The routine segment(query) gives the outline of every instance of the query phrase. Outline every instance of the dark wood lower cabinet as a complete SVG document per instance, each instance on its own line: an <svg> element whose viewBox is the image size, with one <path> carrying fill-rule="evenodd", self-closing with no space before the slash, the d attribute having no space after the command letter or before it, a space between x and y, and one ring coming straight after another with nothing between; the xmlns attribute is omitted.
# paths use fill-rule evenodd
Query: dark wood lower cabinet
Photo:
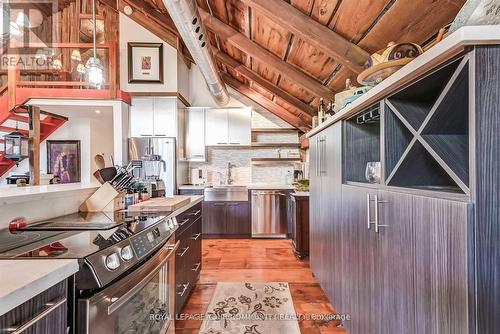
<svg viewBox="0 0 500 334"><path fill-rule="evenodd" d="M291 213L290 213L292 221L292 245L295 253L298 258L303 259L309 255L309 196L304 196L291 194Z"/></svg>
<svg viewBox="0 0 500 334"><path fill-rule="evenodd" d="M180 242L179 248L177 250L175 261L175 279L176 283L175 287L176 291L175 298L175 314L179 313L187 300L199 277L202 263L201 256L202 248L201 244L202 236L202 214L197 213L201 208L201 203L194 207L190 212L186 212L184 216L189 217L194 217L180 227L176 233L176 240Z"/></svg>
<svg viewBox="0 0 500 334"><path fill-rule="evenodd" d="M219 237L232 238L245 238L251 236L250 203L246 201L242 202L236 201L232 202L226 201L220 202L205 202L204 206L203 235L204 238L215 238Z"/></svg>
<svg viewBox="0 0 500 334"><path fill-rule="evenodd" d="M30 334L66 334L68 330L67 318L68 312L68 304L67 299L68 285L67 280L65 280L41 293L10 311L0 317L0 333L11 333L17 330L23 333Z"/></svg>

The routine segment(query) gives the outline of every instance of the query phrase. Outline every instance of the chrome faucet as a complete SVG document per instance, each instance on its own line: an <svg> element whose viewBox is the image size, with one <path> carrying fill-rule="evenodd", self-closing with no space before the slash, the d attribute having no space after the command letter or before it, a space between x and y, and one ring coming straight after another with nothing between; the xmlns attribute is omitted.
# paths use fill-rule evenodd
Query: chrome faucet
<svg viewBox="0 0 500 334"><path fill-rule="evenodd" d="M233 184L231 183L235 180L233 180L231 174L231 167L233 167L233 165L229 162L227 163L226 178L226 182L228 185Z"/></svg>

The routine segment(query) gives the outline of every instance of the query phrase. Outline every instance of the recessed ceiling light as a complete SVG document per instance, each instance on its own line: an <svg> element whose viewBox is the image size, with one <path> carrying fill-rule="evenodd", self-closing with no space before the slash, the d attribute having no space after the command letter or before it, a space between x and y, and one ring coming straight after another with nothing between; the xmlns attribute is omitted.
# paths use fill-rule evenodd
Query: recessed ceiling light
<svg viewBox="0 0 500 334"><path fill-rule="evenodd" d="M100 114L102 112L100 110L96 109L95 112L96 114Z"/></svg>

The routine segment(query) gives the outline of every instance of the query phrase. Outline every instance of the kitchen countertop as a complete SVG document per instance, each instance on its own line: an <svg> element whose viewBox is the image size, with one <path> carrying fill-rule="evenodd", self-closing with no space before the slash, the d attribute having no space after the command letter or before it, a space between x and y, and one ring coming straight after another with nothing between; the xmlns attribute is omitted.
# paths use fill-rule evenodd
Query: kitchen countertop
<svg viewBox="0 0 500 334"><path fill-rule="evenodd" d="M19 187L15 185L11 185L5 186L0 187L0 204L5 204L1 202L7 202L22 197L30 197L30 200L35 199L46 196L56 195L70 191L78 191L90 189L96 189L100 187L100 184L96 183L70 183L68 184L63 184L43 185Z"/></svg>
<svg viewBox="0 0 500 334"><path fill-rule="evenodd" d="M204 185L182 185L177 188L180 190L202 190L208 187L208 188L212 186Z"/></svg>
<svg viewBox="0 0 500 334"><path fill-rule="evenodd" d="M308 192L303 192L295 191L297 192L293 192L292 191L291 196L302 197L309 197L310 195L310 193Z"/></svg>
<svg viewBox="0 0 500 334"><path fill-rule="evenodd" d="M247 187L247 189L252 190L290 190L295 189L293 185L278 184L268 183L254 183L252 184L246 184L230 185L233 186L238 186ZM210 188L213 186L207 185L197 185L199 186L191 185L183 185L178 187L178 189L186 189L184 190L192 189L196 189L203 190L206 188Z"/></svg>
<svg viewBox="0 0 500 334"><path fill-rule="evenodd" d="M25 302L77 272L79 268L77 259L20 260L5 259L0 261L0 271L2 274L0 277L0 316Z"/></svg>

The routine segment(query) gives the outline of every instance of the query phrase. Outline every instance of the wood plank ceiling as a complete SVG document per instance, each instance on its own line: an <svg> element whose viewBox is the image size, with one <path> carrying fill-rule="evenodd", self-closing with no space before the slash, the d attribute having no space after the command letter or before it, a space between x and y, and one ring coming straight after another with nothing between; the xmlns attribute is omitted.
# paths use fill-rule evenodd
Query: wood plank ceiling
<svg viewBox="0 0 500 334"><path fill-rule="evenodd" d="M311 125L311 116L318 105L321 97L330 99L338 92L344 89L345 81L349 77L354 83L366 56L385 47L389 41L426 43L436 35L439 29L451 22L466 0L287 0L197 0L219 70L224 73L223 77L227 84L262 105L273 107L271 111L277 114L290 113L285 119L305 132ZM149 12L153 7L158 13L169 16L161 0L120 0L135 4L135 9L146 8L146 17L154 16Z"/></svg>

